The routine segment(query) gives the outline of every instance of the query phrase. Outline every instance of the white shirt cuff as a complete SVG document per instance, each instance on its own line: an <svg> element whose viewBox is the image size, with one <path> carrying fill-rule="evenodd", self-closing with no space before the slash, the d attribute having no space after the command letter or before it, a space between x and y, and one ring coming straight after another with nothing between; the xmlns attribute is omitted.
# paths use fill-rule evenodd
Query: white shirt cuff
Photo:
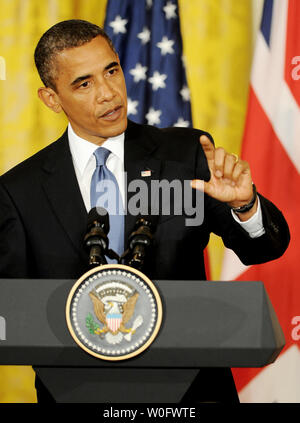
<svg viewBox="0 0 300 423"><path fill-rule="evenodd" d="M257 210L253 216L246 221L241 221L235 213L231 210L232 215L235 221L239 223L248 233L251 238L256 238L264 234L265 230L263 226L262 215L259 196L258 199L258 203Z"/></svg>

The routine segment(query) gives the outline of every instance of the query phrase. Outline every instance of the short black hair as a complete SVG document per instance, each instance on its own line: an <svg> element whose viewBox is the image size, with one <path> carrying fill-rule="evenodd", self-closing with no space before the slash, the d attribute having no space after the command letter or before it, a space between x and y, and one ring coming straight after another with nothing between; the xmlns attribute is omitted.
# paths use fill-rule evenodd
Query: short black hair
<svg viewBox="0 0 300 423"><path fill-rule="evenodd" d="M59 52L71 48L78 47L90 41L96 37L101 36L106 39L112 50L116 53L115 49L110 38L102 28L88 21L76 19L72 19L59 22L46 31L39 40L34 53L34 58L37 69L41 79L45 86L54 89L56 92L55 75L56 77L55 55Z"/></svg>

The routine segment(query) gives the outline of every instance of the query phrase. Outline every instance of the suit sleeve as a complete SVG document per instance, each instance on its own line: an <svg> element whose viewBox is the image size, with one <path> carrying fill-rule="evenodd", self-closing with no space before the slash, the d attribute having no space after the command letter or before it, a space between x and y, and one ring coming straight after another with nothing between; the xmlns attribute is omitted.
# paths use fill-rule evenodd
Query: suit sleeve
<svg viewBox="0 0 300 423"><path fill-rule="evenodd" d="M274 204L259 194L261 205L264 229L266 233L256 238L251 238L247 232L232 218L230 207L213 199L207 197L206 202L209 206L205 208L205 213L208 214L209 227L211 231L222 237L223 242L226 247L233 250L241 260L243 264L248 265L264 263L278 258L283 255L289 245L290 237L289 229L286 221L282 214Z"/></svg>
<svg viewBox="0 0 300 423"><path fill-rule="evenodd" d="M26 237L24 229L19 215L13 202L3 184L0 181L0 278L24 278L29 277L27 256Z"/></svg>

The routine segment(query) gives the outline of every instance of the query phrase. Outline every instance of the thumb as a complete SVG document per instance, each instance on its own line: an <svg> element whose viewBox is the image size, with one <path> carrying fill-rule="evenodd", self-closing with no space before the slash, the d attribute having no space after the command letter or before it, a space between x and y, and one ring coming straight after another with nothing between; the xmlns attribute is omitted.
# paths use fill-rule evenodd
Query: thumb
<svg viewBox="0 0 300 423"><path fill-rule="evenodd" d="M203 180L197 179L195 179L190 182L191 187L200 191L206 192L207 187L207 183Z"/></svg>

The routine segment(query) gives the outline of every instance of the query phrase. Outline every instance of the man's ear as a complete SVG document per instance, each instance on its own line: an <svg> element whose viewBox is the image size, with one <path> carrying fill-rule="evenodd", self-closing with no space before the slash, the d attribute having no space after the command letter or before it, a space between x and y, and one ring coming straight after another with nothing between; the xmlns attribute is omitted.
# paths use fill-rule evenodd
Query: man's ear
<svg viewBox="0 0 300 423"><path fill-rule="evenodd" d="M57 94L52 88L48 87L40 87L38 90L38 95L45 105L53 111L59 114L62 110L59 99Z"/></svg>

